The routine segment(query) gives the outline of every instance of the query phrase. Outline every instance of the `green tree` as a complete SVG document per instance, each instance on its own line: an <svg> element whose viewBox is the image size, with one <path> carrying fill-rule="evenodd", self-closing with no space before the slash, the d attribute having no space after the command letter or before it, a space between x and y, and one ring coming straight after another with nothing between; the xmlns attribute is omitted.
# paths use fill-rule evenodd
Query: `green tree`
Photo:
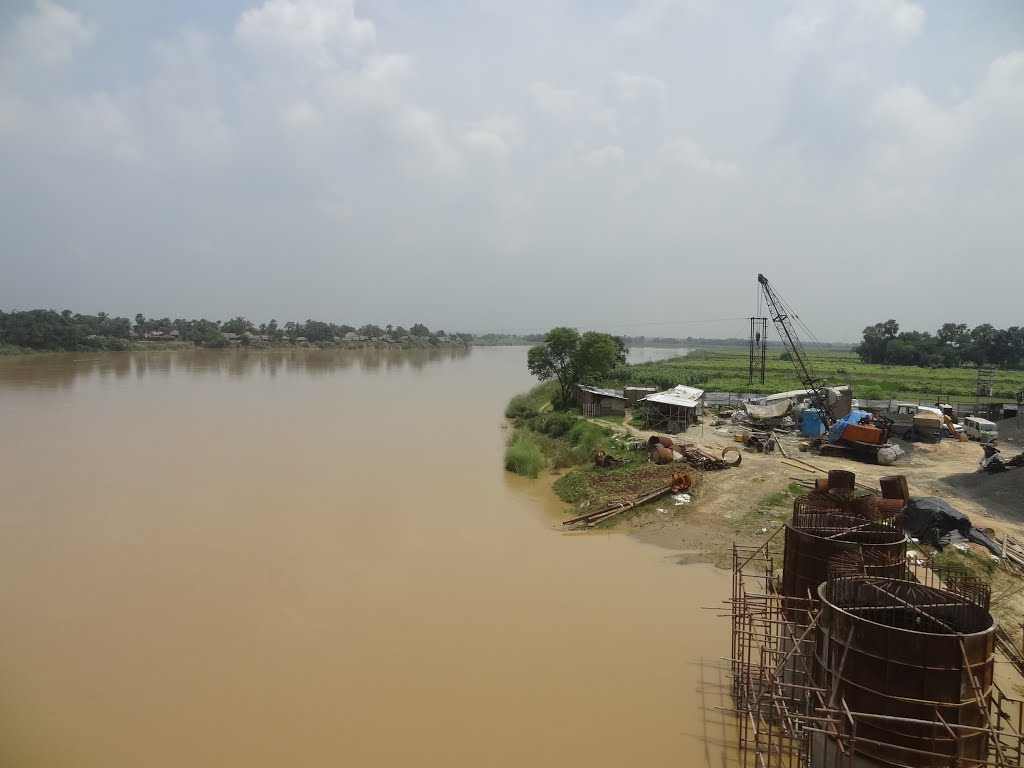
<svg viewBox="0 0 1024 768"><path fill-rule="evenodd" d="M412 326L409 331L410 335L420 337L425 337L431 335L429 328L423 324L417 323Z"/></svg>
<svg viewBox="0 0 1024 768"><path fill-rule="evenodd" d="M221 327L221 331L226 332L235 333L240 335L247 331L252 332L255 328L254 324L241 316L239 316L225 322Z"/></svg>
<svg viewBox="0 0 1024 768"><path fill-rule="evenodd" d="M131 328L131 323L129 319L124 317L116 317L108 322L108 335L118 338L128 338Z"/></svg>
<svg viewBox="0 0 1024 768"><path fill-rule="evenodd" d="M606 334L590 331L581 335L575 328L557 327L545 334L543 343L529 349L527 359L529 371L542 381L556 379L559 385L560 405L566 405L577 385L590 378L598 378L608 375L617 364L625 361L628 351L621 339Z"/></svg>
<svg viewBox="0 0 1024 768"><path fill-rule="evenodd" d="M229 342L224 338L216 323L202 319L195 322L190 332L190 340L197 344L209 347L217 348L228 346Z"/></svg>

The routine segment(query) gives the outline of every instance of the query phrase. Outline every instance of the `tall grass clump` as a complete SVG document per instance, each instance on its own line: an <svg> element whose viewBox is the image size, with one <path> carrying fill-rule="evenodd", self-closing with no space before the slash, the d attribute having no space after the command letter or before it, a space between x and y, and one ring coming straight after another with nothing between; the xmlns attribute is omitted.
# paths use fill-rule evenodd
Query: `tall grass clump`
<svg viewBox="0 0 1024 768"><path fill-rule="evenodd" d="M554 438L561 437L570 431L581 419L574 414L566 412L553 411L540 414L529 420L529 425L533 430Z"/></svg>
<svg viewBox="0 0 1024 768"><path fill-rule="evenodd" d="M540 448L528 435L517 429L510 437L505 453L504 465L506 470L531 478L536 478L546 462Z"/></svg>
<svg viewBox="0 0 1024 768"><path fill-rule="evenodd" d="M566 439L573 447L573 454L578 462L582 463L587 460L595 450L607 448L613 431L606 427L581 419L566 433Z"/></svg>
<svg viewBox="0 0 1024 768"><path fill-rule="evenodd" d="M506 407L505 416L509 418L531 418L542 412L553 401L557 393L557 381L547 381L536 386L528 392L514 396Z"/></svg>

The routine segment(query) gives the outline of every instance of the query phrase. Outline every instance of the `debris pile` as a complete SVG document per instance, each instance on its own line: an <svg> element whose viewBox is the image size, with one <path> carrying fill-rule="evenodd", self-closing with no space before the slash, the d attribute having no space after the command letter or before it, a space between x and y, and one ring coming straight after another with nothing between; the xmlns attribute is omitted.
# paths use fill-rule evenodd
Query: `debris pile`
<svg viewBox="0 0 1024 768"><path fill-rule="evenodd" d="M704 470L721 470L741 465L742 457L740 451L733 447L728 447L722 450L721 457L716 456L694 444L676 444L669 437L661 436L651 436L647 443L648 459L657 464L667 464L673 462L685 463L697 469Z"/></svg>
<svg viewBox="0 0 1024 768"><path fill-rule="evenodd" d="M620 457L615 457L602 450L597 450L593 456L594 462L596 467L610 468L624 465L628 463L628 459Z"/></svg>

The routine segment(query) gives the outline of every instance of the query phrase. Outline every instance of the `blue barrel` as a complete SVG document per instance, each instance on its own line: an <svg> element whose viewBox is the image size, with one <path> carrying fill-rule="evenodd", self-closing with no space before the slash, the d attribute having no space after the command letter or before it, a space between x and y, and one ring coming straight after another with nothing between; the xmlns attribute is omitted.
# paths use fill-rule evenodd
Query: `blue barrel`
<svg viewBox="0 0 1024 768"><path fill-rule="evenodd" d="M806 409L802 415L802 433L807 436L811 436L815 437L823 435L825 430L820 411L816 409Z"/></svg>

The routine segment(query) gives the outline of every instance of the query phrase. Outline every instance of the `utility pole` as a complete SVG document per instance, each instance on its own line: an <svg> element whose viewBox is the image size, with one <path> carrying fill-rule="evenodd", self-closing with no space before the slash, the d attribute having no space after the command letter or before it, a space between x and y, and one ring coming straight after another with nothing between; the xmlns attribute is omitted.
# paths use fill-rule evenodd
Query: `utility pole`
<svg viewBox="0 0 1024 768"><path fill-rule="evenodd" d="M988 400L987 412L985 415L986 419L990 414L991 408L991 399L993 394L994 382L994 370L990 368L979 368L977 372L977 382L976 397L975 416L980 416L980 405L982 397Z"/></svg>
<svg viewBox="0 0 1024 768"><path fill-rule="evenodd" d="M749 358L749 368L748 383L753 384L758 376L761 384L765 384L767 317L750 317Z"/></svg>

